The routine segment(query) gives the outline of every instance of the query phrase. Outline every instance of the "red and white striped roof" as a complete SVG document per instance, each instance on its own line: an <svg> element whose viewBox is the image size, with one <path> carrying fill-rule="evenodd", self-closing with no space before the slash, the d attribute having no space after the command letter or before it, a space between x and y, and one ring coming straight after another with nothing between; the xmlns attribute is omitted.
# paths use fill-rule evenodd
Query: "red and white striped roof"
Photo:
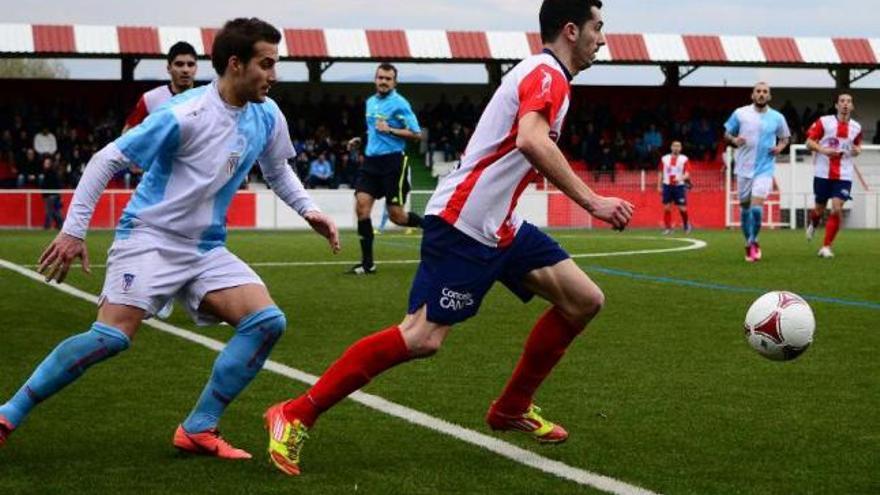
<svg viewBox="0 0 880 495"><path fill-rule="evenodd" d="M608 46L599 53L600 62L624 64L658 64L667 63L724 65L731 64L754 65L831 65L842 64L868 67L880 65L880 38L779 37L708 35L650 34L607 34ZM541 45L538 33L504 31L485 31L322 29L296 29L283 29L284 38L279 48L281 56L288 59L409 60L465 61L516 60L540 51ZM175 41L184 40L192 44L200 55L209 56L216 28L14 24L0 24L0 54L40 54L77 57L131 55L160 58Z"/></svg>

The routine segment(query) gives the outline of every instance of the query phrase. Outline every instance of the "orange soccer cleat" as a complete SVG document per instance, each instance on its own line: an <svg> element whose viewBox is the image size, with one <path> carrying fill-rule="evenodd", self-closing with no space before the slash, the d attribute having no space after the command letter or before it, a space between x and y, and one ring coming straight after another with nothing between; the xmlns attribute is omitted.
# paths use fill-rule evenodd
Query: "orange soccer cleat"
<svg viewBox="0 0 880 495"><path fill-rule="evenodd" d="M6 442L9 436L16 427L4 416L0 415L0 447L2 447Z"/></svg>
<svg viewBox="0 0 880 495"><path fill-rule="evenodd" d="M179 450L195 454L211 456L227 459L251 459L252 455L244 450L233 447L222 437L217 429L212 429L204 432L196 433L187 433L180 424L175 432L173 442L174 446Z"/></svg>
<svg viewBox="0 0 880 495"><path fill-rule="evenodd" d="M517 431L529 434L539 442L544 443L562 443L568 438L568 432L562 427L543 418L540 414L541 409L532 403L526 412L518 415L510 415L497 410L494 402L486 415L486 420L492 430L501 431Z"/></svg>

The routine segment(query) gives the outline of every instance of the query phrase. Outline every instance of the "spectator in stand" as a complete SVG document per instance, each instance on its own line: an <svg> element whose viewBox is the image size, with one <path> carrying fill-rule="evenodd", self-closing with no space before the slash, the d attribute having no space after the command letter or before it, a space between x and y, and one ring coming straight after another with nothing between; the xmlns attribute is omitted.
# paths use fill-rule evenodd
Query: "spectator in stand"
<svg viewBox="0 0 880 495"><path fill-rule="evenodd" d="M61 230L64 220L61 213L62 208L61 197L58 190L63 188L63 182L62 173L58 165L52 157L44 157L42 164L42 170L40 187L43 189L42 197L45 211L43 228L47 230L54 224L56 229Z"/></svg>
<svg viewBox="0 0 880 495"><path fill-rule="evenodd" d="M615 182L615 178L617 158L612 144L609 140L601 139L599 146L599 152L595 166L594 179L598 182L600 175L610 175L611 182Z"/></svg>
<svg viewBox="0 0 880 495"><path fill-rule="evenodd" d="M655 154L659 156L660 149L663 143L663 136L659 131L655 123L650 123L642 138L645 149L649 158L654 158Z"/></svg>
<svg viewBox="0 0 880 495"><path fill-rule="evenodd" d="M18 187L37 188L42 179L41 163L34 149L28 148L25 152L23 160L19 162L18 173L19 173L17 183Z"/></svg>
<svg viewBox="0 0 880 495"><path fill-rule="evenodd" d="M89 158L84 156L79 146L75 146L68 161L67 178L67 184L69 188L76 188L83 174Z"/></svg>
<svg viewBox="0 0 880 495"><path fill-rule="evenodd" d="M4 189L15 188L17 183L18 171L15 165L14 155L11 150L7 150L3 151L0 151L0 188Z"/></svg>
<svg viewBox="0 0 880 495"><path fill-rule="evenodd" d="M2 136L0 136L0 152L15 152L15 144L13 139L12 132L8 129L4 129L2 132Z"/></svg>
<svg viewBox="0 0 880 495"><path fill-rule="evenodd" d="M586 122L586 130L581 145L582 154L581 155L588 167L597 167L599 162L599 158L601 150L601 135L597 132L595 124L591 121Z"/></svg>
<svg viewBox="0 0 880 495"><path fill-rule="evenodd" d="M33 143L33 149L41 156L53 156L58 150L57 141L55 135L50 131L48 127L44 125L39 133L34 136Z"/></svg>
<svg viewBox="0 0 880 495"><path fill-rule="evenodd" d="M688 137L692 150L691 154L698 160L703 160L712 161L717 141L717 136L715 131L710 123L708 118L703 117L696 126L692 127L690 132L688 133Z"/></svg>
<svg viewBox="0 0 880 495"><path fill-rule="evenodd" d="M327 157L327 152L321 151L315 160L310 163L309 174L306 181L309 188L323 187L328 188L334 188L333 179L334 176L332 164Z"/></svg>

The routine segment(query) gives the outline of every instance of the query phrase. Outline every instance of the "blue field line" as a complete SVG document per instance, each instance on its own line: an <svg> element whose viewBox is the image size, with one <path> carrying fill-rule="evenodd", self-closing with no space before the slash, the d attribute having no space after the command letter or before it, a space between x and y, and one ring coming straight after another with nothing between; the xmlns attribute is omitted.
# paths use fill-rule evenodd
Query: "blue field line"
<svg viewBox="0 0 880 495"><path fill-rule="evenodd" d="M715 283L650 275L593 265L582 265L586 270L616 276L667 284L731 292L762 294L772 289L746 287L740 287ZM820 302L876 310L880 310L880 303L867 301L850 300L824 296L804 294L798 294L810 302Z"/></svg>

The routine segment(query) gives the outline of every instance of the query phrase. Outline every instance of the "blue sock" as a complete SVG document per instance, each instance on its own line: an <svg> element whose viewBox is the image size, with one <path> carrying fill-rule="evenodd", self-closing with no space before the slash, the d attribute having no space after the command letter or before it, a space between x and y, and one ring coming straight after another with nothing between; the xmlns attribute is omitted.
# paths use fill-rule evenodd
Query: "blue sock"
<svg viewBox="0 0 880 495"><path fill-rule="evenodd" d="M183 423L183 428L190 433L199 433L216 427L225 409L250 382L262 368L272 349L286 328L286 320L284 314L275 306L269 306L242 319L236 328L235 334L215 361L211 376L193 410Z"/></svg>
<svg viewBox="0 0 880 495"><path fill-rule="evenodd" d="M750 207L741 207L741 228L745 239L747 244L751 242L752 223L753 217Z"/></svg>
<svg viewBox="0 0 880 495"><path fill-rule="evenodd" d="M47 399L78 378L91 366L125 350L130 346L130 339L119 330L95 321L89 331L70 337L57 346L36 369L24 385L7 403L0 407L0 414L6 417L13 425L18 426L37 404Z"/></svg>
<svg viewBox="0 0 880 495"><path fill-rule="evenodd" d="M751 208L752 218L753 216L752 225L752 232L750 242L757 242L759 233L761 229L762 223L763 207L759 206L754 206Z"/></svg>

